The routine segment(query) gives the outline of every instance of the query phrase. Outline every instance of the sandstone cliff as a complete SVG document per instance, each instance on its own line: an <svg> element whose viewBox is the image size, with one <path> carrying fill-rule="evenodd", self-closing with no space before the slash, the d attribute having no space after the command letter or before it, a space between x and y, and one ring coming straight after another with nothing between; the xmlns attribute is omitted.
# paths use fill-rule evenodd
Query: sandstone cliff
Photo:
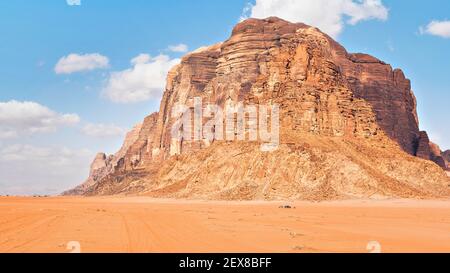
<svg viewBox="0 0 450 273"><path fill-rule="evenodd" d="M450 150L448 150L446 151L441 153L442 157L443 157L447 164L447 166L450 170Z"/></svg>
<svg viewBox="0 0 450 273"><path fill-rule="evenodd" d="M369 55L348 53L342 46L315 28L302 24L295 24L276 18L269 18L264 20L250 19L238 24L227 41L200 49L184 57L180 64L169 72L159 112L147 117L133 139L119 153L105 163L92 164L107 171L94 171L83 188L75 192L89 195L106 194L144 194L159 197L209 198L214 199L273 199L284 198L320 200L359 197L437 197L450 196L449 187L450 181L440 167L428 160L433 160L442 165L443 157L433 153L432 145L425 133L419 131L416 103L409 81L401 71ZM178 103L193 107L195 97L201 97L203 102L224 106L229 103L243 102L247 105L280 104L281 136L281 147L273 152L261 152L258 144L244 141L174 141L170 132L175 120L171 115L172 108Z"/></svg>
<svg viewBox="0 0 450 273"><path fill-rule="evenodd" d="M152 121L152 116L150 116L145 119L143 123L136 125L126 136L123 144L120 150L116 154L108 156L103 153L97 154L90 167L90 171L88 179L81 185L73 189L62 193L65 195L77 195L84 194L88 189L107 177L112 174L117 174L118 171L125 171L128 163L129 167L136 159L145 160L145 158L140 158L141 154L145 154L140 149L145 146L142 142L147 140L149 134L151 133L148 128L151 127Z"/></svg>
<svg viewBox="0 0 450 273"><path fill-rule="evenodd" d="M446 163L447 173L447 174L450 178L450 150L446 150L448 151L442 152L442 156L444 159Z"/></svg>

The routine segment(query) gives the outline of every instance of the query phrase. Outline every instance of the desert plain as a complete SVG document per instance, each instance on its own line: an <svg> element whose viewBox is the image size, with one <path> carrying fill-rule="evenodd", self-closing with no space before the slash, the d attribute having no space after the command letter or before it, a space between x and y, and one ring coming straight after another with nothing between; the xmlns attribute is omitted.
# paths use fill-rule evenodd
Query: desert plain
<svg viewBox="0 0 450 273"><path fill-rule="evenodd" d="M336 252L367 253L371 242L375 242L380 252L450 252L450 201L394 200L376 200L336 201L316 203L308 202L225 202L153 199L145 197L54 197L42 198L20 197L0 197L0 253L62 253L73 252L92 253L101 252L114 253L118 252L145 253L191 253L218 252L297 253Z"/></svg>

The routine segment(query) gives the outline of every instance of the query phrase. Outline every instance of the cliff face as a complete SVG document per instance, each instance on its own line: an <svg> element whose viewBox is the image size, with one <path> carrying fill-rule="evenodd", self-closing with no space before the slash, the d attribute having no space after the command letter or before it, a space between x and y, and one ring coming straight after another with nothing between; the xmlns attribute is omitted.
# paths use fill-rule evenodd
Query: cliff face
<svg viewBox="0 0 450 273"><path fill-rule="evenodd" d="M391 66L373 57L362 54L351 54L347 55L342 51L340 61L342 70L351 89L354 93L356 97L361 98L370 103L377 117L377 123L389 137L397 142L409 154L414 155L417 148L418 137L420 137L418 119L416 111L416 100L411 88L410 81L406 79L402 71L398 69L393 70Z"/></svg>
<svg viewBox="0 0 450 273"><path fill-rule="evenodd" d="M375 58L364 54L350 54L341 46L319 30L303 24L293 24L277 18L270 18L263 20L249 19L237 25L226 42L200 49L184 57L181 63L169 72L159 112L147 117L132 144L126 146L111 160L113 167L105 167L108 171L89 182L83 194L146 193L153 196L190 197L228 199L272 199L281 197L307 199L331 199L346 196L439 196L448 194L448 178L434 163L417 160L414 155L430 160L434 160L429 141L419 130L415 99L409 82L400 69L393 70L390 66ZM170 131L176 120L171 116L174 105L181 104L193 107L195 97L201 97L204 104L215 104L223 107L231 103L242 102L246 105L278 104L280 108L280 123L281 147L271 154L260 152L255 144L244 142L220 142L174 140Z"/></svg>
<svg viewBox="0 0 450 273"><path fill-rule="evenodd" d="M81 185L71 190L64 192L63 195L80 195L84 194L92 187L104 179L111 179L111 176L117 175L135 169L138 161L142 163L150 161L149 154L147 150L148 137L153 133L152 130L156 122L157 113L145 118L144 122L137 125L126 135L124 142L120 150L116 154L108 156L103 153L97 154L91 165L88 179Z"/></svg>
<svg viewBox="0 0 450 273"><path fill-rule="evenodd" d="M98 153L95 158L90 167L90 171L88 179L82 184L71 190L64 192L63 195L81 195L85 193L90 187L94 186L97 182L106 177L108 173L112 172L112 168L107 167L112 165L111 164L113 156L108 157L103 153Z"/></svg>
<svg viewBox="0 0 450 273"><path fill-rule="evenodd" d="M438 165L445 170L446 168L447 170L447 162L444 157L439 146L436 144L431 142L428 136L427 132L422 131L419 135L418 143L416 152L416 156L424 159L433 161L434 162Z"/></svg>
<svg viewBox="0 0 450 273"><path fill-rule="evenodd" d="M444 152L443 151L442 156L446 162L447 168L448 169L450 170L450 150L448 150Z"/></svg>

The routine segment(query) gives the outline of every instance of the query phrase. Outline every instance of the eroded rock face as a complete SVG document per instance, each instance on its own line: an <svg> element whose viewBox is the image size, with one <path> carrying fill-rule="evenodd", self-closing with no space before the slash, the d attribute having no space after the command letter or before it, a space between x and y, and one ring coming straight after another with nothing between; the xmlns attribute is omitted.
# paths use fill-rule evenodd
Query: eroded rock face
<svg viewBox="0 0 450 273"><path fill-rule="evenodd" d="M441 151L439 146L429 140L428 134L426 132L422 131L419 135L418 145L416 153L416 156L421 158L423 159L430 160L434 162L442 168L447 170L447 164L443 157L442 156Z"/></svg>
<svg viewBox="0 0 450 273"><path fill-rule="evenodd" d="M274 179L286 179L282 188L287 189L302 180L303 186L287 195L280 192L279 196L305 198L308 186L315 190L329 192L322 199L336 198L355 187L355 196L364 196L363 191L377 188L377 180L387 181L377 194L402 196L399 192L408 192L407 196L414 196L426 191L417 183L418 177L412 170L421 166L421 174L436 170L416 163L410 163L407 172L393 170L394 165L378 166L372 167L364 163L371 155L362 154L359 160L357 146L341 151L341 157L328 154L340 151L328 152L326 146L317 144L313 141L302 148L306 153L296 157L291 147L299 141L299 136L316 137L326 142L336 138L341 142L351 140L356 143L376 143L384 147L396 142L406 153L433 161L428 135L419 131L415 99L409 82L402 72L369 55L361 54L350 54L340 45L317 29L303 24L295 24L276 18L269 18L264 20L250 19L238 24L227 41L192 52L183 58L180 65L173 68L169 73L159 112L146 118L137 135L115 157L107 176L87 190L87 194L107 194L145 192L152 191L158 196L180 196L179 192L183 192L183 197L206 194L198 185L203 180L203 186L213 198L231 199L241 191L247 191L252 198L277 198L276 190L265 196L262 185L271 186ZM207 143L203 141L174 141L171 132L175 120L171 115L173 106L180 104L192 107L196 97L202 98L204 104L215 104L224 108L226 104L242 102L246 105L278 104L280 108L281 143L288 146L279 152L278 157L286 162L282 172L272 177L269 172L260 177L258 162L268 158L267 168L278 166L271 163L276 157L266 156L250 149L250 157L254 164L247 164L239 177L233 170L242 166L235 166L232 157L218 165L211 163L209 169L197 158L201 153L205 162L220 155L214 153L227 153L225 143ZM366 172L365 180L371 187L348 185L338 190L333 168L299 162L311 160L311 156L322 158L330 163L334 159L354 165L353 170L339 166L347 179L358 170ZM446 178L438 175L431 176L430 187L446 189ZM302 168L310 168L309 172L322 173L321 177L305 177ZM219 176L209 176L205 174L218 171ZM392 148L392 153L400 153L400 148ZM224 198L218 192L229 191ZM222 183L219 179L232 174ZM233 151L239 150L239 146L233 146ZM289 160L294 160L294 165L288 164ZM323 168L329 171L323 172L318 169ZM347 145L337 146L346 149ZM238 156L243 160L251 159Z"/></svg>
<svg viewBox="0 0 450 273"><path fill-rule="evenodd" d="M84 194L92 187L101 181L108 178L109 176L133 170L151 161L151 152L147 151L147 146L148 138L156 122L157 113L155 113L147 117L144 122L137 125L126 135L124 142L120 150L116 154L108 156L103 153L97 154L91 165L89 177L83 184L73 189L63 193L63 195L75 195Z"/></svg>
<svg viewBox="0 0 450 273"><path fill-rule="evenodd" d="M416 151L416 156L427 160L430 160L431 152L430 141L427 132L423 131L421 131L419 135L417 148Z"/></svg>
<svg viewBox="0 0 450 273"><path fill-rule="evenodd" d="M249 19L237 25L233 31L230 39L220 44L190 54L184 58L181 65L173 69L169 75L167 89L162 101L157 133L155 140L161 140L159 148L165 151L165 158L170 155L171 138L167 129L170 125L170 109L177 103L191 105L193 97L201 97L205 101L223 106L227 100L244 101L249 104L277 103L281 105L282 127L286 132L291 130L329 136L373 136L378 134L380 129L410 154L415 155L420 135L416 110L416 101L410 86L410 82L399 69L393 70L391 66L373 57L363 54L348 54L345 49L330 38L316 29L302 24L294 24L275 18L264 20ZM190 151L192 144L188 144L186 149ZM202 146L200 143L192 146Z"/></svg>
<svg viewBox="0 0 450 273"><path fill-rule="evenodd" d="M145 118L144 121L139 129L139 132L124 152L123 157L123 164L121 167L121 171L134 170L132 169L143 168L152 162L152 152L151 147L155 146L153 145L151 137L154 133L156 127L158 115L157 113L153 113L153 114Z"/></svg>
<svg viewBox="0 0 450 273"><path fill-rule="evenodd" d="M87 189L94 185L99 181L108 175L109 169L108 167L111 163L113 157L108 157L103 153L98 153L92 163L91 163L89 176L87 180L81 185L71 190L64 192L63 195L77 195L85 193Z"/></svg>
<svg viewBox="0 0 450 273"><path fill-rule="evenodd" d="M450 150L448 150L444 152L443 151L442 156L446 162L447 166L447 167L450 171Z"/></svg>
<svg viewBox="0 0 450 273"><path fill-rule="evenodd" d="M340 60L342 70L352 91L353 91L356 97L361 98L370 103L377 116L377 123L389 137L397 141L404 150L413 155L415 154L417 140L419 136L419 124L416 109L416 100L411 88L410 81L406 79L403 73L400 69L393 70L391 66L373 57L362 54L350 54L346 56L342 52Z"/></svg>

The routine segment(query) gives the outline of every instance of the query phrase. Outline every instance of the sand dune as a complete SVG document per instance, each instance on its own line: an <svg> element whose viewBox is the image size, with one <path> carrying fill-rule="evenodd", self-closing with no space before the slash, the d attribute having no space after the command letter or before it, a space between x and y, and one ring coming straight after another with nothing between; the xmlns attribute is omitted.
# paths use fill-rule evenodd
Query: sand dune
<svg viewBox="0 0 450 273"><path fill-rule="evenodd" d="M402 200L380 201L352 201L316 203L297 202L288 204L296 208L287 209L278 207L286 203L272 202L213 202L158 200L140 197L70 198L0 198L0 252L69 252L68 247L69 242L79 242L82 252L367 252L367 244L372 240L380 243L382 252L450 252L450 201L418 201Z"/></svg>

